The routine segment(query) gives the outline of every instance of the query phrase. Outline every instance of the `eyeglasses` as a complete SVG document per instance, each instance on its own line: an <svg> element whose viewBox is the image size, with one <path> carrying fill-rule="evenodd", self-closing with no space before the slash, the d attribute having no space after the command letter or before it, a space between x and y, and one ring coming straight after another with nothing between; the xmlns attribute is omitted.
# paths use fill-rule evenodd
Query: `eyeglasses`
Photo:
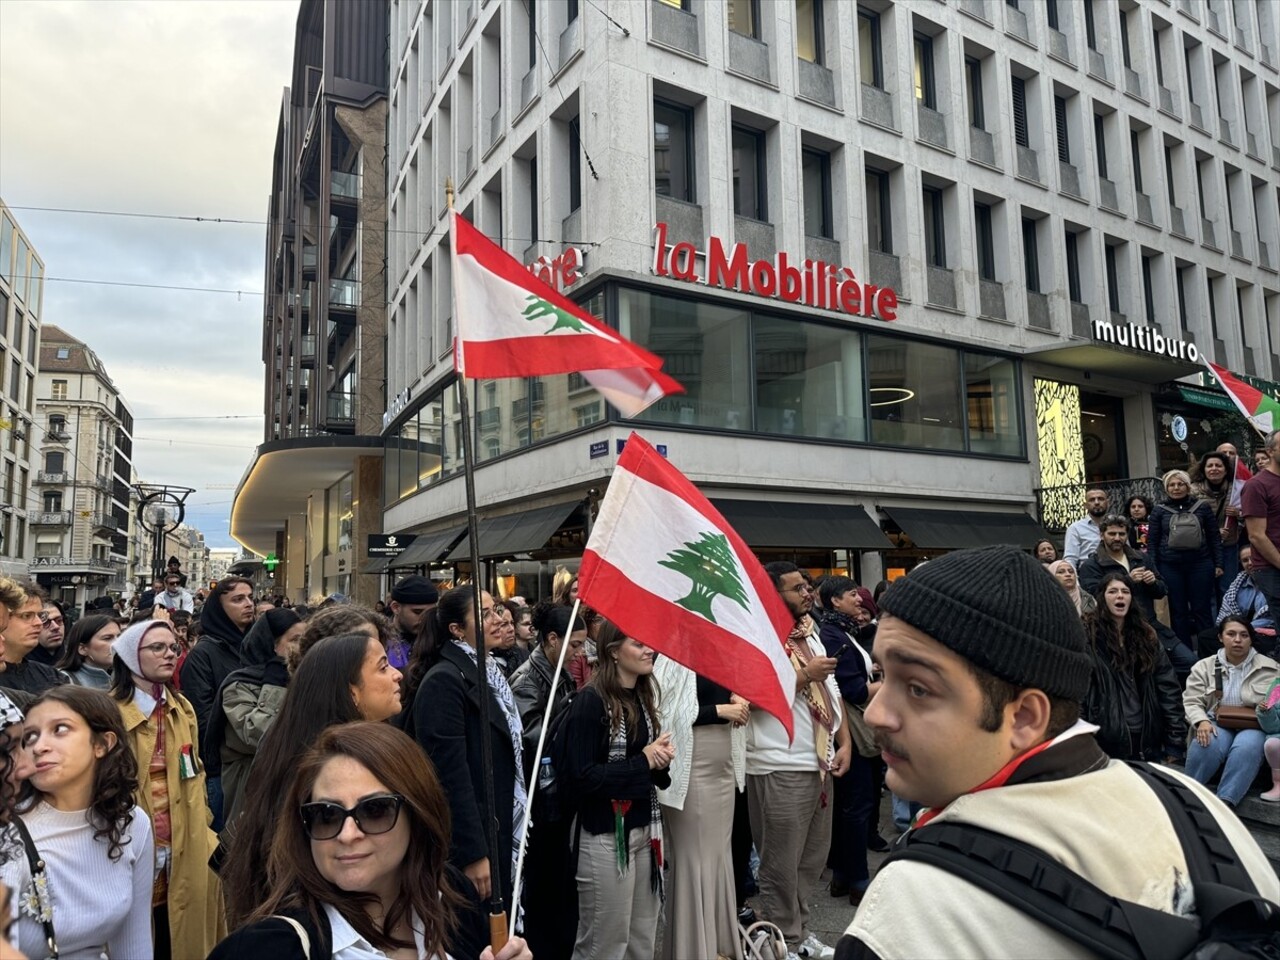
<svg viewBox="0 0 1280 960"><path fill-rule="evenodd" d="M795 592L799 594L813 593L813 587L807 583L802 583L791 587L781 588L779 592L783 593L790 592Z"/></svg>
<svg viewBox="0 0 1280 960"><path fill-rule="evenodd" d="M65 622L63 617L61 615L53 616L42 613L38 615L42 624L48 624L52 623L61 624Z"/></svg>
<svg viewBox="0 0 1280 960"><path fill-rule="evenodd" d="M38 619L43 620L42 614L38 612L27 612L25 613L17 613L12 615L14 620L15 619L26 622L30 622Z"/></svg>
<svg viewBox="0 0 1280 960"><path fill-rule="evenodd" d="M180 645L176 643L154 643L141 648L156 656L162 656L167 652L171 652L176 655L180 654L182 649Z"/></svg>
<svg viewBox="0 0 1280 960"><path fill-rule="evenodd" d="M347 818L352 818L361 832L367 835L379 835L387 833L395 827L404 798L399 795L387 794L365 798L349 809L332 802L314 802L301 805L299 811L304 828L310 840L321 841L334 839L340 834Z"/></svg>

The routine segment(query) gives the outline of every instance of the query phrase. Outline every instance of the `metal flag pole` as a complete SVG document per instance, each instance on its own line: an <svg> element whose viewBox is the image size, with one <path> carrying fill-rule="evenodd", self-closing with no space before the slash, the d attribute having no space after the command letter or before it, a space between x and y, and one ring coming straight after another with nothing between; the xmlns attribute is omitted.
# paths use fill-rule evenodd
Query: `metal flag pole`
<svg viewBox="0 0 1280 960"><path fill-rule="evenodd" d="M577 619L581 601L575 599L565 634L561 639L559 654L551 682L551 693L544 711L543 720L533 762L532 780L527 786L527 801L522 829L520 835L523 839L519 852L513 886L513 904L518 904L520 899L522 875L527 847L533 806L533 799L539 775L540 764L556 698L559 680L562 673L569 644L569 636ZM513 909L510 933L514 937L515 917L518 911Z"/></svg>
<svg viewBox="0 0 1280 960"><path fill-rule="evenodd" d="M490 898L490 941L495 955L508 941L508 925L501 889L502 862L499 851L499 836L496 809L490 724L490 693L487 672L484 625L482 607L479 548L468 384L465 374L460 374L457 383L459 394L467 518L473 593L473 615L479 700L480 741L485 805L488 812L485 828L488 849L491 881ZM448 208L452 216L454 194L453 183L450 177L446 182L446 196ZM457 255L451 243L451 258Z"/></svg>

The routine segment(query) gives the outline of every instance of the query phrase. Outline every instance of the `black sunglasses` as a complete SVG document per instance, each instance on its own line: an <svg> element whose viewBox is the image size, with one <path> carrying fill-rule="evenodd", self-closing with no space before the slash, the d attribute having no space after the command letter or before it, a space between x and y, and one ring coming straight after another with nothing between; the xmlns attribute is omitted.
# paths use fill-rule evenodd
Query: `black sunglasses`
<svg viewBox="0 0 1280 960"><path fill-rule="evenodd" d="M311 840L321 841L334 839L340 834L347 818L353 818L358 828L366 835L380 835L388 832L395 827L404 798L398 795L388 794L365 798L349 809L330 802L314 802L301 805L299 811L305 831Z"/></svg>

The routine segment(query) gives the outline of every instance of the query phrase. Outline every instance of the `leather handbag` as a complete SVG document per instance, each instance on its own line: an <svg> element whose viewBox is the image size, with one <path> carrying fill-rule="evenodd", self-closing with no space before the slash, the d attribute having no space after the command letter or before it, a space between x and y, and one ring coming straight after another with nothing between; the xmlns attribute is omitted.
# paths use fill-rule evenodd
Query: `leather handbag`
<svg viewBox="0 0 1280 960"><path fill-rule="evenodd" d="M860 756L867 758L879 757L882 751L876 742L874 732L865 719L864 715L865 705L861 706L850 704L845 700L846 709L849 717L853 746Z"/></svg>
<svg viewBox="0 0 1280 960"><path fill-rule="evenodd" d="M1255 707L1239 705L1225 705L1221 703L1223 692L1222 664L1218 661L1215 665L1216 677L1216 692L1218 702L1215 713L1215 721L1219 727L1229 730L1261 729Z"/></svg>

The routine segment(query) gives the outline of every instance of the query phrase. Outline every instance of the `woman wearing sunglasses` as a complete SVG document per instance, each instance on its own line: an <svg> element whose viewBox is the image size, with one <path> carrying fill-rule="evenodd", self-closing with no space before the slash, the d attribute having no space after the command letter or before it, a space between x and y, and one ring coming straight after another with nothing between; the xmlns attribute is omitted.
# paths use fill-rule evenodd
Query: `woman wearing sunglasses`
<svg viewBox="0 0 1280 960"><path fill-rule="evenodd" d="M273 840L269 866L273 891L245 925L215 949L209 960L302 960L372 958L452 958L458 960L531 960L523 940L514 937L496 956L487 944L488 930L475 889L448 861L449 807L430 763L412 739L387 724L355 722L328 728L301 760L285 797L281 826Z"/></svg>
<svg viewBox="0 0 1280 960"><path fill-rule="evenodd" d="M383 721L400 711L400 672L389 664L387 645L377 629L365 623L367 631L328 636L308 647L292 674L278 716L262 740L245 786L242 812L223 829L226 858L221 870L229 926L238 927L267 897L271 891L266 868L273 837L285 818L280 805L297 767L297 760L329 726L358 720Z"/></svg>
<svg viewBox="0 0 1280 960"><path fill-rule="evenodd" d="M226 931L220 887L207 863L218 842L210 826L205 797L205 774L200 755L196 716L191 704L172 687L172 677L181 649L166 620L147 620L130 626L112 644L115 657L110 695L116 701L137 766L137 805L151 820L155 840L156 868L153 899L156 959L205 956Z"/></svg>

